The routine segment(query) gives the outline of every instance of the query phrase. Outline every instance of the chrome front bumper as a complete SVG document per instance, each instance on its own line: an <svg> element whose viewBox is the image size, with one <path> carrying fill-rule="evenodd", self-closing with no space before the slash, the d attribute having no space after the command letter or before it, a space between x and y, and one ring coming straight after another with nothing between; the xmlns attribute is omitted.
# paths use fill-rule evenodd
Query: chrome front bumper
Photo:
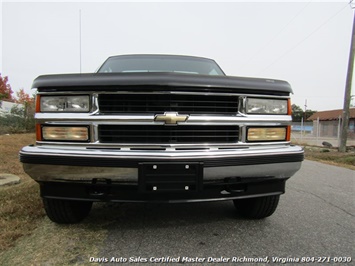
<svg viewBox="0 0 355 266"><path fill-rule="evenodd" d="M300 169L303 158L303 151L301 147L289 145L275 145L273 146L264 146L246 147L231 149L207 150L186 150L182 151L172 150L126 150L104 149L88 149L84 147L72 148L33 146L24 147L20 152L20 159L23 164L25 172L38 182L47 181L90 182L95 179L109 179L113 182L138 182L138 173L139 163L150 162L178 162L182 163L197 162L203 163L203 181L210 181L233 177L252 178L272 177L279 179L289 178Z"/></svg>

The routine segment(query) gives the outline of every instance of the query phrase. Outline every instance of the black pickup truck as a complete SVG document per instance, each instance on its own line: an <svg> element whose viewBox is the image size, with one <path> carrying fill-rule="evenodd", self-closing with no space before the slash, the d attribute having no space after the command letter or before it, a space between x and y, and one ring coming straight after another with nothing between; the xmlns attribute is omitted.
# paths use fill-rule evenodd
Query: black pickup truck
<svg viewBox="0 0 355 266"><path fill-rule="evenodd" d="M51 220L58 223L77 223L88 215L94 202L165 202L169 203L232 200L238 212L245 217L260 219L271 215L277 207L280 195L285 192L285 182L300 169L303 158L303 149L290 143L291 106L290 97L292 90L288 82L277 80L226 76L214 60L198 57L170 55L124 55L109 57L95 74L69 74L40 76L34 80L33 87L37 89L36 106L36 144L24 147L20 152L20 158L26 172L39 183L46 213Z"/></svg>

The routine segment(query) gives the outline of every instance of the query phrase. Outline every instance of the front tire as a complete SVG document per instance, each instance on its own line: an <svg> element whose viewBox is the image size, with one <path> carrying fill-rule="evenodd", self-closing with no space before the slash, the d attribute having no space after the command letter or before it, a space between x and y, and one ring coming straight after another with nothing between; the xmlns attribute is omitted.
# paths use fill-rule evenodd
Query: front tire
<svg viewBox="0 0 355 266"><path fill-rule="evenodd" d="M92 207L92 202L88 201L83 201L63 200L57 199L43 198L44 207L47 215L51 221L61 224L70 224L77 223L81 221L86 217L87 217Z"/></svg>
<svg viewBox="0 0 355 266"><path fill-rule="evenodd" d="M276 196L271 196L252 198L243 199L239 199L233 200L234 205L238 213L242 215L244 217L254 219L262 219L272 215L275 211L278 205L280 195L274 195Z"/></svg>

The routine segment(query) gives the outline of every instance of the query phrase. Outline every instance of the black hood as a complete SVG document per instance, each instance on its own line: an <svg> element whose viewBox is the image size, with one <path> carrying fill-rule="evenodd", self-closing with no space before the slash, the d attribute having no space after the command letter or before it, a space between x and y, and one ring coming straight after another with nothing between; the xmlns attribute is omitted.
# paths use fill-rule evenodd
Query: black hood
<svg viewBox="0 0 355 266"><path fill-rule="evenodd" d="M285 81L268 79L224 76L197 75L191 74L169 73L103 73L81 74L69 74L47 75L40 76L35 79L31 88L36 88L40 91L89 91L93 90L97 91L104 90L129 90L141 89L145 87L153 87L158 88L169 87L169 90L179 89L199 91L241 92L246 93L253 91L265 94L270 93L274 93L283 95L287 95L292 92L290 84Z"/></svg>

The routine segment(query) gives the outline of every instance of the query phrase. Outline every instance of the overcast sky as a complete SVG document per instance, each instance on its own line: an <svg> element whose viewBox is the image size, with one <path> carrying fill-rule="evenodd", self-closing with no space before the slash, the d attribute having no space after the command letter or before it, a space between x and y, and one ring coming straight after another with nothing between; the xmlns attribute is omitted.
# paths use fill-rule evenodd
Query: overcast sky
<svg viewBox="0 0 355 266"><path fill-rule="evenodd" d="M18 2L2 1L2 41L0 73L4 76L9 76L9 82L15 91L24 88L29 94L33 79L42 74L63 73L74 73L80 71L80 31L79 14L81 9L81 59L82 72L94 72L109 55L144 53L195 55L215 59L227 75L238 76L260 77L287 80L293 88L292 102L303 108L307 99L307 109L318 110L339 109L343 108L343 101L354 11L346 1L339 0L331 2L320 1L246 2L237 1L221 2L127 2L32 2L26 1Z"/></svg>

